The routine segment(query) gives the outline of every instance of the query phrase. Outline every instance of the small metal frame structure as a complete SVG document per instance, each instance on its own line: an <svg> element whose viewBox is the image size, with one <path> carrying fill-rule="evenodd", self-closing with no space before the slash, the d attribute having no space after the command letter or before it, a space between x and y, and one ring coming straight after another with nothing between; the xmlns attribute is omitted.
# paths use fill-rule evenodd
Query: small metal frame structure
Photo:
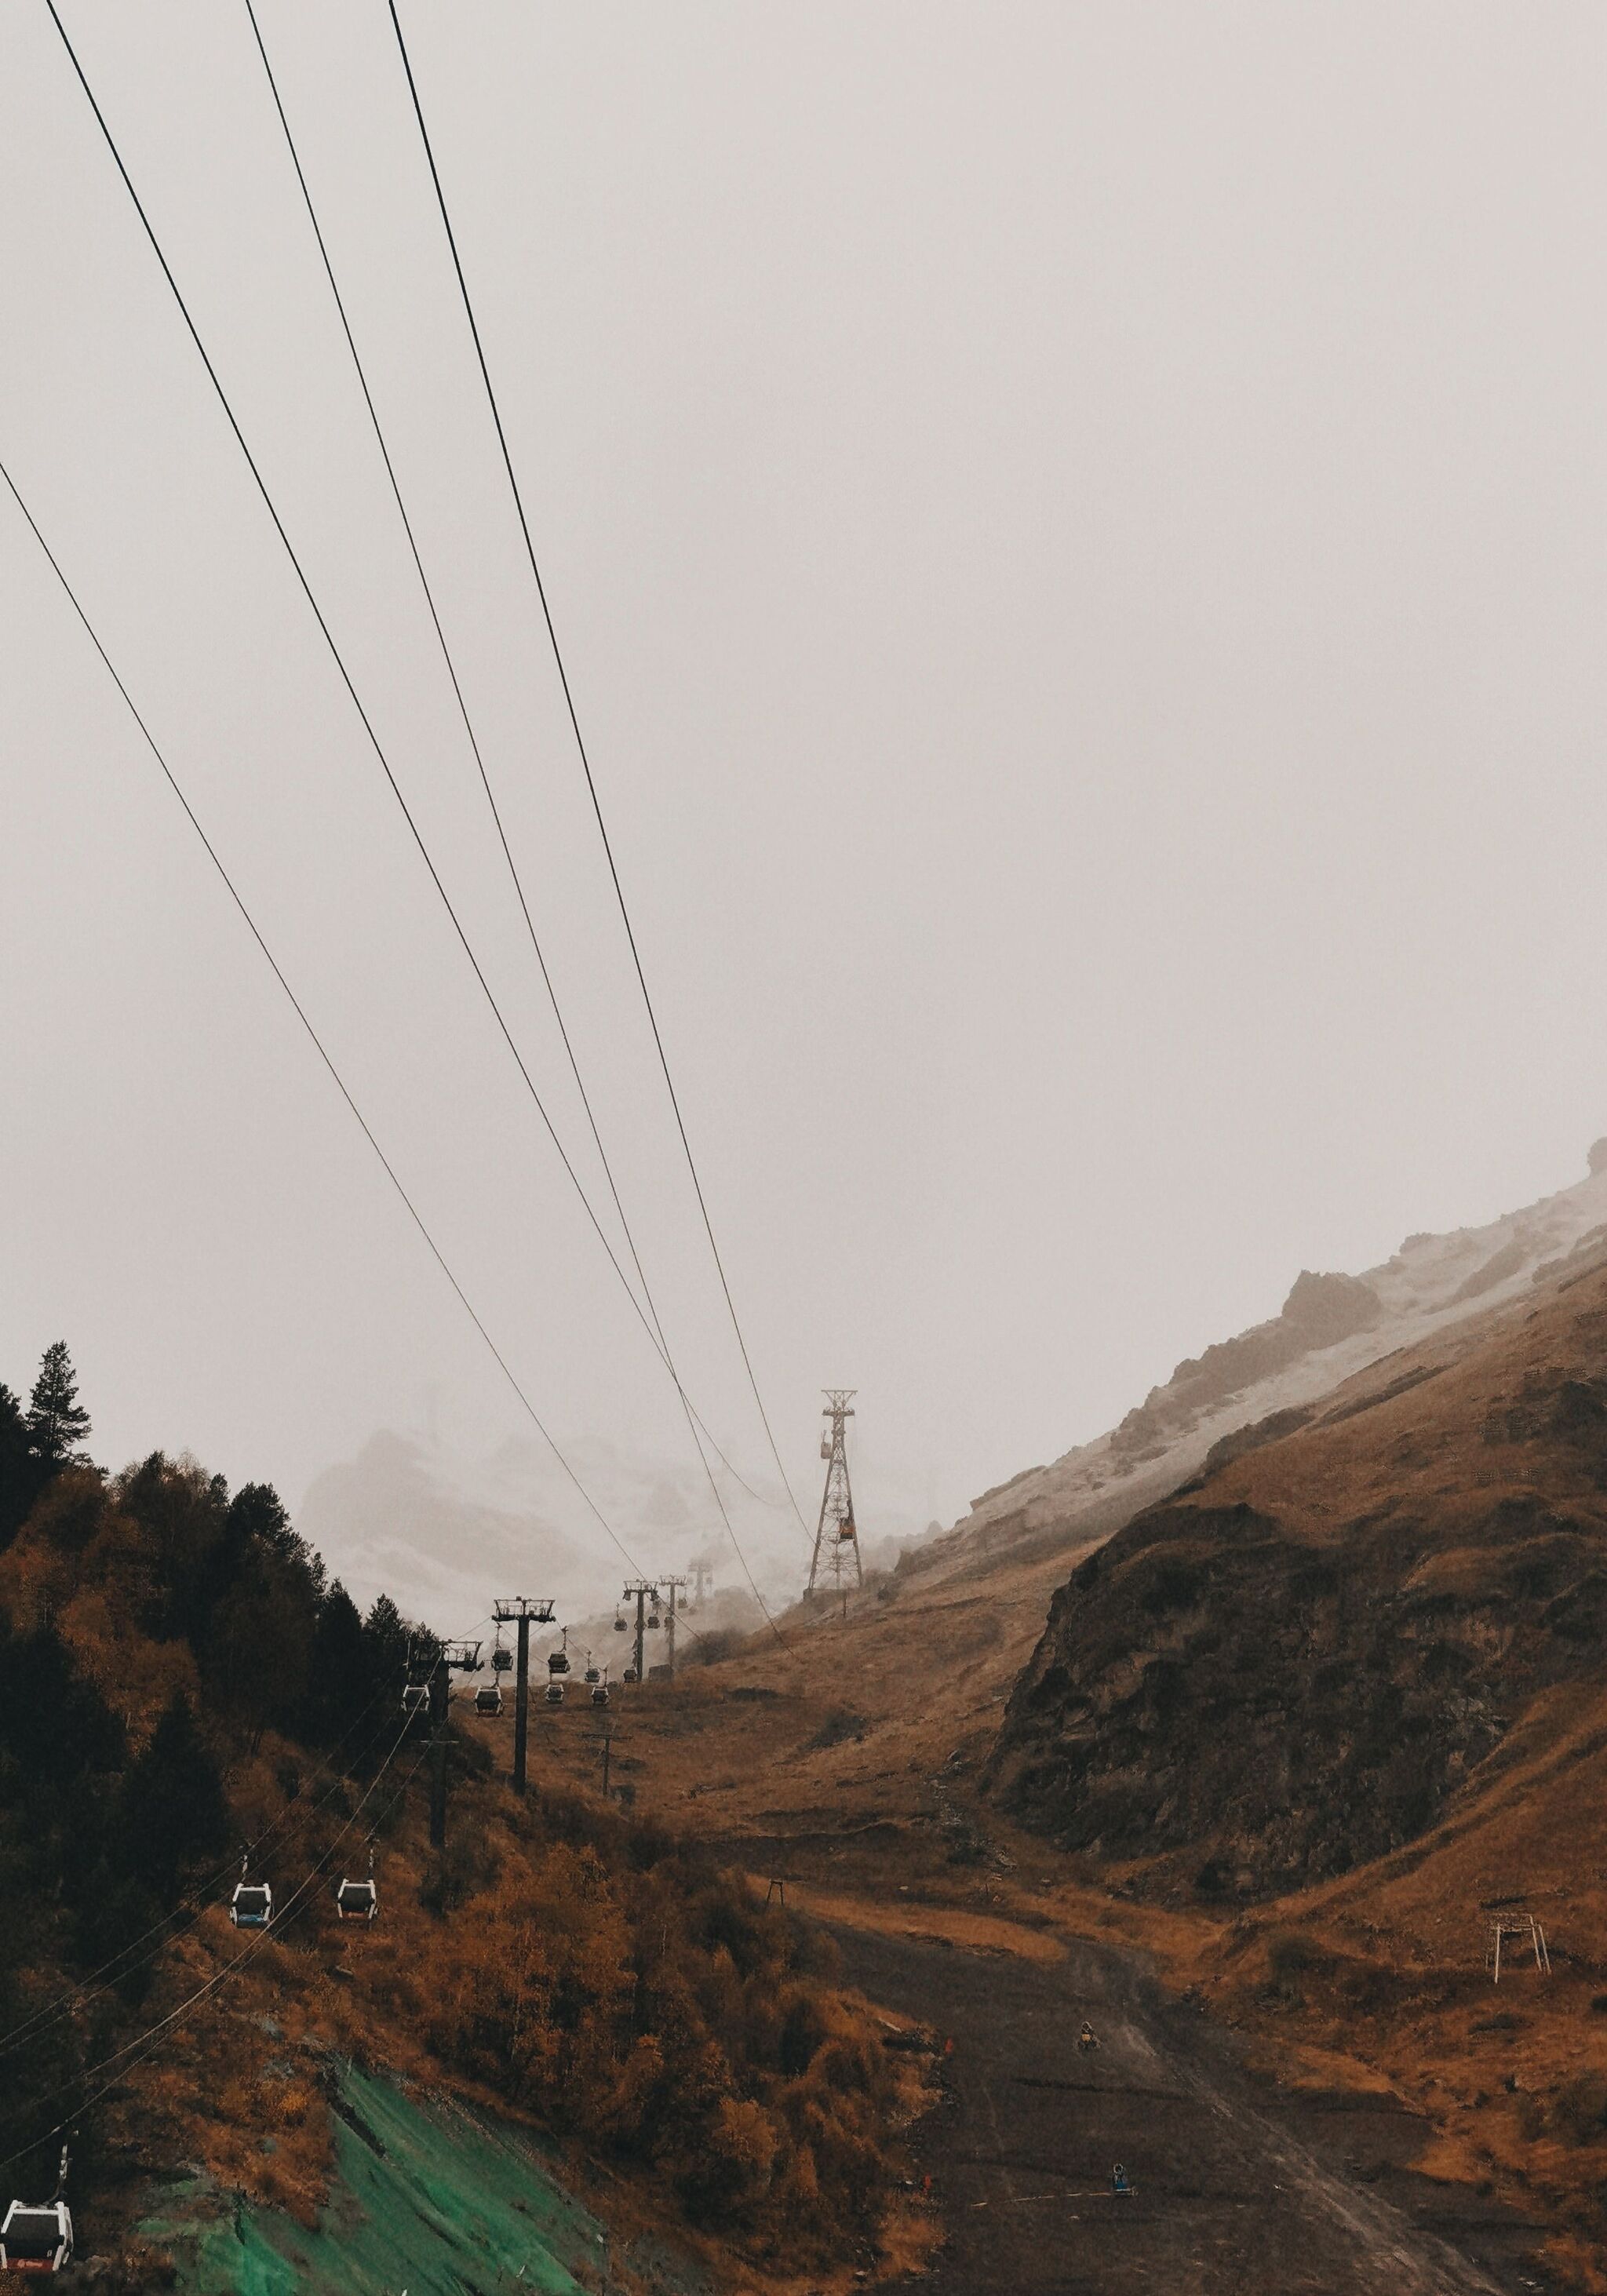
<svg viewBox="0 0 1607 2296"><path fill-rule="evenodd" d="M1499 1985L1502 1967L1504 1940L1513 1940L1521 1947L1526 1940L1532 1949L1536 1968L1541 1974L1551 1974L1551 1963L1543 1924L1528 1912L1517 1913L1505 1911L1487 1915L1486 1967L1491 1971L1493 1984Z"/></svg>

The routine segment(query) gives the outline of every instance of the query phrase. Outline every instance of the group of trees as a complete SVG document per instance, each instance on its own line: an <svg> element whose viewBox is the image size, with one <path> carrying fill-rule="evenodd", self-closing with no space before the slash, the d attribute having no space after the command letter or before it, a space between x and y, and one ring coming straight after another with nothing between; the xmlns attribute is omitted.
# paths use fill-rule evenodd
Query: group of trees
<svg viewBox="0 0 1607 2296"><path fill-rule="evenodd" d="M166 2006L160 1952L138 1948L182 1902L218 1903L241 1841L273 1823L277 1882L312 1870L397 1738L397 1686L425 1634L381 1596L365 1618L300 1537L270 1484L228 1485L189 1457L156 1453L113 1475L85 1456L89 1427L65 1345L50 1348L27 1406L0 1388L0 2159L53 2124L83 2073ZM398 1841L392 1860L416 1857L413 1888L393 1887L338 2046L383 2056L400 2031L447 2069L494 2087L592 2151L609 2151L672 2189L687 2215L799 2261L870 2235L888 2188L889 2062L835 1995L806 1970L788 1923L658 1828L571 1795L513 1805L474 1739L459 1742L452 1853L443 1860ZM32 2009L111 1965L74 2011L7 2054L4 2040ZM78 2179L93 2178L102 2123L91 2113L78 2139ZM389 1829L409 1825L405 1784L375 1804ZM203 2117L174 2141L205 2158L212 2091ZM49 2180L50 2145L23 2168L23 2187Z"/></svg>
<svg viewBox="0 0 1607 2296"><path fill-rule="evenodd" d="M354 1726L399 1681L414 1633L383 1596L365 1618L298 1533L271 1485L249 1482L235 1491L191 1460L157 1453L111 1476L85 1455L90 1423L65 1342L47 1348L27 1406L0 1384L0 2036L23 2021L38 1985L94 1970L168 1915L202 1867L225 1860L244 1830L230 1809L225 1778L274 1731L360 1768L373 1737ZM94 2053L152 1980L148 1963L94 1997L84 2018L56 2021L0 2063L0 2156L26 2135L29 2100L53 2093Z"/></svg>

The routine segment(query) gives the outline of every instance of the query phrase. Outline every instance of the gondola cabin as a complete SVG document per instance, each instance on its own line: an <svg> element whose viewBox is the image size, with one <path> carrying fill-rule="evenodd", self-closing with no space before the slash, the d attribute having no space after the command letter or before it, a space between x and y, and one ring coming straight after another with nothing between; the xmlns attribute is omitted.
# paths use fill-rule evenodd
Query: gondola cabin
<svg viewBox="0 0 1607 2296"><path fill-rule="evenodd" d="M640 1679L637 1669L633 1666L625 1668L623 1675L623 1681L628 1685L635 1684Z"/></svg>
<svg viewBox="0 0 1607 2296"><path fill-rule="evenodd" d="M479 1717L495 1718L503 1713L503 1694L499 1685L480 1686L475 1693L475 1712Z"/></svg>
<svg viewBox="0 0 1607 2296"><path fill-rule="evenodd" d="M408 1717L414 1716L426 1709L429 1702L429 1690L426 1685L408 1684L402 1691L402 1711Z"/></svg>
<svg viewBox="0 0 1607 2296"><path fill-rule="evenodd" d="M600 1681L592 1687L590 1693L591 1702L594 1707L607 1707L610 1702L610 1693L607 1684Z"/></svg>
<svg viewBox="0 0 1607 2296"><path fill-rule="evenodd" d="M499 1644L492 1652L491 1662L494 1672L499 1675L511 1669L514 1662L512 1652Z"/></svg>
<svg viewBox="0 0 1607 2296"><path fill-rule="evenodd" d="M230 1906L230 1922L238 1928L264 1929L271 1924L274 1912L273 1893L270 1886L265 1883L251 1883L243 1880L234 1888Z"/></svg>
<svg viewBox="0 0 1607 2296"><path fill-rule="evenodd" d="M561 1680L553 1679L549 1682L545 1694L546 1702L553 1706L561 1706L564 1699L564 1685Z"/></svg>
<svg viewBox="0 0 1607 2296"><path fill-rule="evenodd" d="M560 1677L569 1675L570 1669L570 1662L565 1652L557 1649L549 1654L547 1661L550 1677Z"/></svg>
<svg viewBox="0 0 1607 2296"><path fill-rule="evenodd" d="M372 1922L377 1915L377 1886L373 1879L357 1880L343 1878L336 1888L335 1898L338 1917L343 1922Z"/></svg>
<svg viewBox="0 0 1607 2296"><path fill-rule="evenodd" d="M617 1611L613 1623L613 1630L619 1633L625 1633L627 1629L627 1623L624 1616Z"/></svg>
<svg viewBox="0 0 1607 2296"><path fill-rule="evenodd" d="M594 1662L587 1665L585 1670L584 1679L587 1685L595 1685L602 1682L602 1669Z"/></svg>
<svg viewBox="0 0 1607 2296"><path fill-rule="evenodd" d="M70 2209L61 2202L37 2206L12 2201L0 2226L0 2271L55 2274L70 2261L73 2252L73 2230Z"/></svg>

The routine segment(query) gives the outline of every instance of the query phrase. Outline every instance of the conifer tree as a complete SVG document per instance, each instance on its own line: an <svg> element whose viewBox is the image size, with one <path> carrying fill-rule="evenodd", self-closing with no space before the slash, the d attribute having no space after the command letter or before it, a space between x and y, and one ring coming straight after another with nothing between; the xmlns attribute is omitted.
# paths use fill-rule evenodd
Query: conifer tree
<svg viewBox="0 0 1607 2296"><path fill-rule="evenodd" d="M188 1699L180 1692L165 1710L147 1746L127 1773L122 1797L127 1863L167 1900L176 1896L180 1874L196 1858L217 1853L228 1840L228 1815L217 1766L200 1734Z"/></svg>
<svg viewBox="0 0 1607 2296"><path fill-rule="evenodd" d="M78 1401L78 1381L65 1341L57 1341L45 1349L31 1394L28 1419L30 1444L36 1457L53 1468L65 1464L77 1454L91 1429L90 1414Z"/></svg>
<svg viewBox="0 0 1607 2296"><path fill-rule="evenodd" d="M28 1422L18 1399L4 1383L0 1383L0 1550L9 1544L20 1528L37 1493L39 1480L37 1464L31 1451Z"/></svg>

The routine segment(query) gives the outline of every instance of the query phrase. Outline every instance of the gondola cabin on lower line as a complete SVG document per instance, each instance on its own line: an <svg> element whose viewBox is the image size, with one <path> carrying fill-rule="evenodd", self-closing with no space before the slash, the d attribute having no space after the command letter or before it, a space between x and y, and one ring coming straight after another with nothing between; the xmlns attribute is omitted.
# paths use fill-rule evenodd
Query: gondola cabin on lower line
<svg viewBox="0 0 1607 2296"><path fill-rule="evenodd" d="M265 1883L251 1883L242 1879L234 1888L230 1906L230 1922L237 1927L262 1929L271 1925L274 1910L272 1888Z"/></svg>
<svg viewBox="0 0 1607 2296"><path fill-rule="evenodd" d="M476 1691L474 1704L477 1716L496 1718L503 1713L503 1697L500 1685L480 1685Z"/></svg>
<svg viewBox="0 0 1607 2296"><path fill-rule="evenodd" d="M565 1692L563 1681L554 1678L550 1680L545 1694L546 1702L551 1705L557 1706L563 1703Z"/></svg>
<svg viewBox="0 0 1607 2296"><path fill-rule="evenodd" d="M338 1916L341 1922L371 1922L378 1915L377 1886L373 1878L364 1879L343 1878L336 1888L335 1899Z"/></svg>
<svg viewBox="0 0 1607 2296"><path fill-rule="evenodd" d="M404 1687L402 1693L402 1711L410 1718L425 1710L429 1705L430 1693L426 1685L410 1683Z"/></svg>
<svg viewBox="0 0 1607 2296"><path fill-rule="evenodd" d="M73 2233L70 2211L63 2202L35 2206L12 2201L0 2224L0 2269L7 2272L53 2273L60 2271L70 2261L73 2252Z"/></svg>

